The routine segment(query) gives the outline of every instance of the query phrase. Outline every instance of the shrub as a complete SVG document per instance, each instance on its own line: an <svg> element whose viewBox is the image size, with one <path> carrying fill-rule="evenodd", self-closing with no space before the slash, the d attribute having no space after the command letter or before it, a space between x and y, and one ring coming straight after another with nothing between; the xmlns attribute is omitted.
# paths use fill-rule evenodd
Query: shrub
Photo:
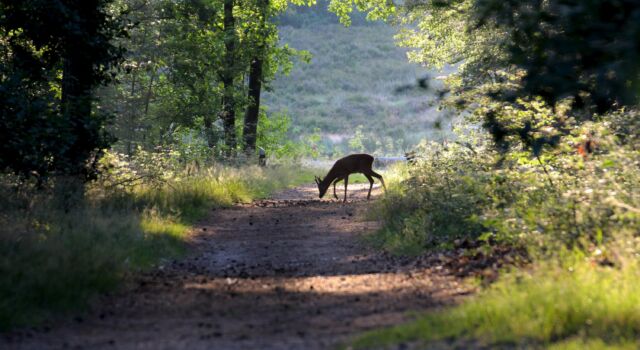
<svg viewBox="0 0 640 350"><path fill-rule="evenodd" d="M489 163L475 158L474 151L456 143L445 145L431 143L423 145L420 151L421 155L416 164L408 168L407 178L381 202L379 209L386 224L374 240L386 248L401 253L416 253L426 248L438 247L459 238L477 238L483 231L483 226L474 220L489 200L484 195L484 187L490 179L489 170Z"/></svg>
<svg viewBox="0 0 640 350"><path fill-rule="evenodd" d="M544 348L552 345L556 348L635 348L640 326L640 312L636 293L640 269L638 265L640 221L640 154L637 150L638 119L635 111L621 111L602 117L598 123L587 123L563 137L556 148L546 150L538 157L515 147L504 155L482 147L481 138L474 137L467 148L462 140L456 146L432 144L422 151L422 159L408 170L399 190L382 201L380 207L385 223L384 228L373 236L374 242L396 253L416 253L432 247L448 248L453 238L472 240L483 249L503 245L526 248L534 262L526 269L504 273L499 281L460 305L427 315L409 324L370 333L355 343L362 347L389 344L420 339L430 341L460 341L467 344ZM463 140L473 135L461 133ZM590 150L585 149L586 142L591 142Z"/></svg>
<svg viewBox="0 0 640 350"><path fill-rule="evenodd" d="M637 185L640 181L640 175L637 170L640 158L633 143L616 136L615 130L634 127L635 114L626 111L626 118L618 113L605 117L601 123L587 124L565 137L557 148L549 150L540 157L515 149L504 155L483 146L486 142L478 135L461 141L439 144L433 143L422 146L418 162L410 167L399 193L388 196L381 202L381 211L385 224L376 240L390 250L415 251L431 247L446 247L452 240L463 239L512 244L537 245L544 251L554 251L557 244L588 249L615 239L619 233L637 232L640 227L640 193ZM578 150L588 137L599 145L593 154L581 154Z"/></svg>

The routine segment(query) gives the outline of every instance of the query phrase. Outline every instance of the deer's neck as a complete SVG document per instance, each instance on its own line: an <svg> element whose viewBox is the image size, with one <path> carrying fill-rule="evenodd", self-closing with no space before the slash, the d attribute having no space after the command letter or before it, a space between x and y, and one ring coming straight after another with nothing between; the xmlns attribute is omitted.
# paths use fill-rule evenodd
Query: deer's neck
<svg viewBox="0 0 640 350"><path fill-rule="evenodd" d="M336 170L335 168L332 168L325 177L322 181L323 186L329 186L334 180L340 176Z"/></svg>

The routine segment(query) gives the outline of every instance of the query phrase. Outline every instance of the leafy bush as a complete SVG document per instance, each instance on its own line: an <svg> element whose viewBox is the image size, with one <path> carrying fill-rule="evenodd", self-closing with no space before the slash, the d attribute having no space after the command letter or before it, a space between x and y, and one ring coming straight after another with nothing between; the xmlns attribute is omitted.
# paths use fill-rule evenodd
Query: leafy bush
<svg viewBox="0 0 640 350"><path fill-rule="evenodd" d="M556 346L602 348L610 346L633 347L640 328L640 311L637 307L638 256L640 252L637 235L640 230L640 154L638 150L638 112L625 110L600 117L598 123L587 123L561 138L556 148L546 149L540 156L532 155L525 146L511 148L507 154L491 151L482 137L466 131L455 144L431 144L425 147L418 162L410 167L396 192L381 201L380 209L385 221L384 227L371 238L382 247L398 253L417 253L427 248L448 248L454 239L464 239L485 250L497 245L526 248L534 263L526 270L506 272L498 282L461 305L425 316L418 321L391 329L373 332L356 342L363 347L421 339L426 340L465 339L482 344L515 344L526 347Z"/></svg>
<svg viewBox="0 0 640 350"><path fill-rule="evenodd" d="M637 188L640 178L637 169L640 159L634 142L629 142L629 135L623 141L614 130L636 128L636 112L619 112L603 118L603 122L586 124L562 139L557 148L549 149L539 157L514 147L508 154L496 153L481 136L461 136L460 141L453 143L423 145L418 162L410 168L398 194L389 196L380 203L386 226L377 236L377 241L387 249L403 251L435 247L459 238L514 244L534 244L552 252L556 243L571 247L587 248L613 240L622 232L636 232L639 228L640 193ZM581 147L589 140L598 144L593 154L580 154Z"/></svg>
<svg viewBox="0 0 640 350"><path fill-rule="evenodd" d="M420 150L422 155L415 165L409 167L406 178L382 200L378 209L382 215L385 224L382 230L372 239L384 248L400 253L418 253L424 249L446 245L456 239L468 237L476 239L483 231L483 226L474 220L481 212L488 202L484 190L490 179L488 162L476 159L472 150L456 143L445 145L431 143L423 144Z"/></svg>

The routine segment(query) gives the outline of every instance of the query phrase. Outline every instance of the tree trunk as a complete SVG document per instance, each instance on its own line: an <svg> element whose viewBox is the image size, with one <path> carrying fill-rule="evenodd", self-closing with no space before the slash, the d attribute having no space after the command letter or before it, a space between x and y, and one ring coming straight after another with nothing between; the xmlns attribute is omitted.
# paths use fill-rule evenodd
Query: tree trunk
<svg viewBox="0 0 640 350"><path fill-rule="evenodd" d="M153 91L153 84L156 77L156 72L154 71L151 76L150 80L145 99L145 103L144 114L145 118L148 117L150 102Z"/></svg>
<svg viewBox="0 0 640 350"><path fill-rule="evenodd" d="M95 67L109 53L107 48L110 46L103 35L108 19L104 12L107 6L103 0L70 0L64 2L65 14L68 18L69 24L68 28L64 30L64 36L61 41L62 45L61 59L62 63L61 99L60 108L64 120L67 125L61 132L65 133L63 148L61 155L56 161L60 162L61 172L76 177L82 177L85 181L96 175L96 169L99 153L110 143L104 129L108 118L99 113L92 114L93 87L104 81ZM114 55L112 62L116 60Z"/></svg>
<svg viewBox="0 0 640 350"><path fill-rule="evenodd" d="M128 129L128 139L126 140L127 148L127 155L131 156L133 153L133 140L135 137L136 121L134 101L135 97L135 90L136 76L134 70L131 75L132 75L130 95L128 106L129 110L127 114L128 114L129 118L129 125L127 125Z"/></svg>
<svg viewBox="0 0 640 350"><path fill-rule="evenodd" d="M67 172L71 175L86 175L86 162L90 157L89 153L95 143L94 127L92 127L91 106L92 97L91 92L93 74L92 63L84 58L81 49L74 47L70 47L66 50L63 67L62 90L62 112L69 125L70 143L65 155Z"/></svg>
<svg viewBox="0 0 640 350"><path fill-rule="evenodd" d="M213 148L215 145L215 140L214 138L212 126L213 122L211 116L207 114L207 115L204 116L204 123L205 133L207 141L207 144L209 148Z"/></svg>
<svg viewBox="0 0 640 350"><path fill-rule="evenodd" d="M233 0L224 0L224 17L223 22L225 35L224 39L225 49L224 65L221 75L221 80L223 84L223 92L221 118L223 122L225 144L228 149L228 155L232 155L236 148L235 113L234 87L235 73L236 72L235 65L236 36L235 29L235 19L233 13Z"/></svg>
<svg viewBox="0 0 640 350"><path fill-rule="evenodd" d="M252 60L250 66L248 97L248 105L245 113L243 134L244 140L244 148L246 153L251 155L255 153L256 146L257 130L260 107L260 102L263 74L263 67L267 35L266 28L267 19L269 15L268 10L269 0L256 0L261 15L260 26L260 36L258 39L255 55Z"/></svg>
<svg viewBox="0 0 640 350"><path fill-rule="evenodd" d="M256 147L257 129L260 106L260 101L262 82L262 72L263 60L261 57L257 57L252 60L250 67L248 97L249 103L246 110L244 121L243 138L244 136L244 148L246 153L252 155L255 151Z"/></svg>

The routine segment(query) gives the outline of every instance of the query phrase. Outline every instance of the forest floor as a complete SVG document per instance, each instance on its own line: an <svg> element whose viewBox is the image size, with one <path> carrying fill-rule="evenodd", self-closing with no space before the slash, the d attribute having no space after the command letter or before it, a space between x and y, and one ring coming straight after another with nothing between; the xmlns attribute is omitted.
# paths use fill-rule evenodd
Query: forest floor
<svg viewBox="0 0 640 350"><path fill-rule="evenodd" d="M379 223L366 215L370 201L366 201L367 185L355 184L349 187L349 200L346 204L332 199L318 199L316 186L305 186L280 192L271 199L214 211L193 229L189 254L181 259L166 262L152 271L133 278L127 286L96 301L89 312L74 318L65 318L34 329L16 331L0 336L0 348L21 349L51 349L72 348L101 349L331 349L363 331L411 320L414 311L422 311L453 302L471 291L436 255L417 258L398 258L373 250L362 240L365 234L376 229ZM381 189L375 188L373 198L381 195Z"/></svg>

